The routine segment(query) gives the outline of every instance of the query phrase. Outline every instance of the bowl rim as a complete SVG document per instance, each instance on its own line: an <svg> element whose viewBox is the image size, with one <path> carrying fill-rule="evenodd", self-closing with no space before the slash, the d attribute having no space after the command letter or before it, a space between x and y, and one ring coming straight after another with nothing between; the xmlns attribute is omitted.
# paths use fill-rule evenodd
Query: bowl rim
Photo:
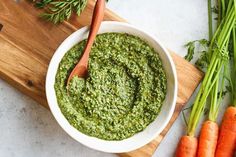
<svg viewBox="0 0 236 157"><path fill-rule="evenodd" d="M110 21L103 21L101 27L108 25L112 27L113 26L118 25L122 27L128 28L138 32L146 36L155 42L162 50L166 57L166 61L168 61L170 65L174 83L173 88L173 95L172 102L169 113L157 131L151 137L147 138L141 142L134 143L133 145L126 147L123 145L119 148L113 148L119 146L120 141L108 141L89 136L79 131L69 124L69 123L61 112L57 100L55 102L55 92L54 88L55 76L54 74L57 72L58 66L61 60L57 61L58 55L64 56L67 51L63 52L63 55L59 54L61 50L68 42L71 42L72 37L79 36L79 33L88 30L89 26L82 27L82 28L74 32L70 35L62 42L53 55L49 64L48 69L46 76L46 85L45 83L46 91L46 96L49 107L52 113L58 124L62 127L64 131L74 139L84 145L90 148L101 151L111 153L120 153L132 151L141 147L149 143L155 138L162 132L169 122L174 112L175 106L177 99L177 75L175 65L170 55L168 50L164 47L158 39L152 35L146 32L141 30L134 26L130 24L122 22ZM98 140L100 143L107 144L114 147L106 146L100 146L97 142ZM129 139L133 137L133 136L126 138ZM140 132L145 132L145 128L144 130ZM78 134L81 134L79 138ZM55 69L55 65L57 65L56 67ZM115 31L110 31L113 32Z"/></svg>

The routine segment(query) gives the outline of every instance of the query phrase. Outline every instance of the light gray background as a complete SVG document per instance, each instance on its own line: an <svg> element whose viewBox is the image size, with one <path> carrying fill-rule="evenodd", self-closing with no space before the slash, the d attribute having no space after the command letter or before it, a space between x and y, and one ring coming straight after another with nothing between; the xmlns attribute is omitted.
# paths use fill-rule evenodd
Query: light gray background
<svg viewBox="0 0 236 157"><path fill-rule="evenodd" d="M68 136L59 126L49 111L39 105L28 97L22 94L1 80L0 81L0 157L32 157L30 156L38 157L57 157L61 156L72 157L111 157L116 155L99 152L88 148L78 143ZM173 50L183 57L187 53L183 45L188 41L196 39L207 38L207 7L206 0L110 0L107 7L109 8L134 25L153 34L169 48ZM179 138L184 132L185 125L183 122L182 115L177 120L154 154L155 157L172 157ZM192 100L188 103L191 104Z"/></svg>

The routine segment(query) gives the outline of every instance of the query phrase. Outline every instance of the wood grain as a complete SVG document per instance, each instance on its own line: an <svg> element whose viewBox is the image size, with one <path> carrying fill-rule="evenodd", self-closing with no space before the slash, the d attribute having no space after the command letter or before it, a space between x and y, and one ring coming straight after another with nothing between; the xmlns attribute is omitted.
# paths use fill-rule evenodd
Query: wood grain
<svg viewBox="0 0 236 157"><path fill-rule="evenodd" d="M18 4L11 0L1 0L0 5L0 63L0 77L27 95L31 97L42 105L48 108L46 100L44 85L45 85L45 78L48 65L53 54L62 41L77 29L89 24L92 16L92 12L94 4L94 0L89 0L88 4L85 10L79 19L74 14L71 20L60 25L55 26L50 23L43 21L37 16L41 11L36 9L25 1L21 0ZM202 73L189 63L174 53L171 53L176 66L178 78L178 98L174 115L166 128L156 139L147 145L137 150L131 152L120 154L118 155L125 157L150 157L153 153L177 117L183 106L188 100L199 83L202 77ZM105 12L105 20L113 20L126 22L126 21L107 9Z"/></svg>

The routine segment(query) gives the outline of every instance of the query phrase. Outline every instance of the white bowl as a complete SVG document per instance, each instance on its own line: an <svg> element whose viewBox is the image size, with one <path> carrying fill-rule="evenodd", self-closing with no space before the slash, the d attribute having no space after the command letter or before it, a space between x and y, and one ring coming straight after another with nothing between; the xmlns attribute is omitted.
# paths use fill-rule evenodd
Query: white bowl
<svg viewBox="0 0 236 157"><path fill-rule="evenodd" d="M62 113L58 105L54 87L56 73L60 62L66 52L70 49L76 44L82 40L87 38L89 29L89 27L84 27L80 29L72 34L65 40L62 43L58 48L52 58L48 70L46 80L46 94L48 103L52 113L59 124L70 136L82 144L94 149L105 152L116 153L126 152L134 150L139 148L150 142L161 133L168 123L173 113L175 106L177 95L177 77L176 73L175 66L169 53L155 37L138 29L131 25L126 23L116 22L103 22L100 28L99 34L107 32L119 32L131 34L139 37L151 45L159 55L163 63L164 68L167 76L167 95L160 112L156 119L144 130L138 133L133 136L123 140L119 141L109 141L100 139L83 134L72 126L71 126Z"/></svg>

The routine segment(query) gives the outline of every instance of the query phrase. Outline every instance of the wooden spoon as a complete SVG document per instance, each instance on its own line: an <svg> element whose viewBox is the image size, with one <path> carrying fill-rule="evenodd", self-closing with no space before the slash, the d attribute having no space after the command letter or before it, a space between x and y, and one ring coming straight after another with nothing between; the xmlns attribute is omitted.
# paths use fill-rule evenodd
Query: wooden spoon
<svg viewBox="0 0 236 157"><path fill-rule="evenodd" d="M84 51L83 55L80 60L71 72L67 81L67 85L68 85L71 79L75 76L81 77L83 78L87 77L88 73L88 64L89 54L90 52L95 39L100 26L104 16L105 4L105 0L97 0L93 13L92 21L91 23L90 30L86 45Z"/></svg>

